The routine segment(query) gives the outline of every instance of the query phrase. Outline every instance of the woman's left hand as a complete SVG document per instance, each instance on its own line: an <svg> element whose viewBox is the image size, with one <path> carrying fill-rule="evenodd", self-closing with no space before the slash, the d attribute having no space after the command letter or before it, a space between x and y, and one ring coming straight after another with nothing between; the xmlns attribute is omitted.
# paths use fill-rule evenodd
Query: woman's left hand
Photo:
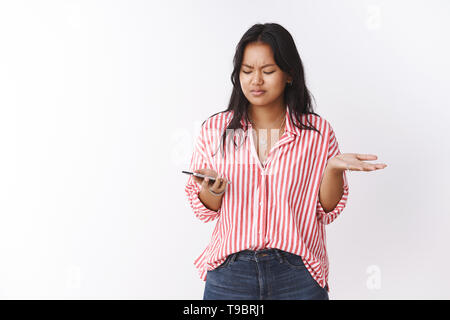
<svg viewBox="0 0 450 320"><path fill-rule="evenodd" d="M364 162L370 160L375 160L378 158L376 155L370 154L344 153L336 156L328 160L327 168L334 170L345 171L345 170L356 171L372 171L385 168L388 164L380 163L375 164Z"/></svg>

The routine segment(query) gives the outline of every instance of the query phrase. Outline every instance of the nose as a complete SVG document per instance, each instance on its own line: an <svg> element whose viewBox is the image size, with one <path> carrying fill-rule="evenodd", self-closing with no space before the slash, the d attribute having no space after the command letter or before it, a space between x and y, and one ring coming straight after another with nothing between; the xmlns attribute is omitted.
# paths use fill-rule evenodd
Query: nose
<svg viewBox="0 0 450 320"><path fill-rule="evenodd" d="M252 80L252 84L254 85L258 85L260 84L262 79L262 75L258 72L255 72L255 75Z"/></svg>

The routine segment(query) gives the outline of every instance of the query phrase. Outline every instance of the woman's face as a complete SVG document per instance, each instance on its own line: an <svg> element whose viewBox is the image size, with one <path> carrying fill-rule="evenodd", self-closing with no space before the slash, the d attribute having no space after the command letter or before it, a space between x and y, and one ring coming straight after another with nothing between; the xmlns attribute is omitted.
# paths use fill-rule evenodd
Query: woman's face
<svg viewBox="0 0 450 320"><path fill-rule="evenodd" d="M245 96L252 105L263 106L275 103L283 103L283 94L287 81L291 81L292 78L278 67L274 61L272 49L268 44L256 42L250 43L245 47L240 74L240 81L241 87ZM264 90L263 94L258 94L251 92L255 90Z"/></svg>

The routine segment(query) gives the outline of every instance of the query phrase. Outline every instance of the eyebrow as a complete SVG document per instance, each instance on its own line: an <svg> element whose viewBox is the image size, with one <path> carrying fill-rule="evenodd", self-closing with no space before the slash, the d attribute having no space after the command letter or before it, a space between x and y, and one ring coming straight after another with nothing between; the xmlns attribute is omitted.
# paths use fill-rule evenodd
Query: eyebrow
<svg viewBox="0 0 450 320"><path fill-rule="evenodd" d="M267 65L263 65L262 68L264 68L268 66L273 66L276 64L265 64ZM244 66L251 68L253 68L253 67L246 64L241 64Z"/></svg>

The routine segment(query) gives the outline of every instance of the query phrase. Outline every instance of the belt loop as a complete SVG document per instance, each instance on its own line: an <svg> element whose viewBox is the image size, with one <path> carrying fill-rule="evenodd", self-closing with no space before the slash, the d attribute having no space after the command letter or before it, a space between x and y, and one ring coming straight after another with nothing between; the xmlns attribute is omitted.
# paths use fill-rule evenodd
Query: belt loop
<svg viewBox="0 0 450 320"><path fill-rule="evenodd" d="M284 261L282 255L281 257L281 253L279 249L275 249L275 252L278 257L280 263L284 263L282 262Z"/></svg>
<svg viewBox="0 0 450 320"><path fill-rule="evenodd" d="M230 263L233 263L236 259L239 253L240 252L235 252L237 253L232 254L232 256L230 260Z"/></svg>

